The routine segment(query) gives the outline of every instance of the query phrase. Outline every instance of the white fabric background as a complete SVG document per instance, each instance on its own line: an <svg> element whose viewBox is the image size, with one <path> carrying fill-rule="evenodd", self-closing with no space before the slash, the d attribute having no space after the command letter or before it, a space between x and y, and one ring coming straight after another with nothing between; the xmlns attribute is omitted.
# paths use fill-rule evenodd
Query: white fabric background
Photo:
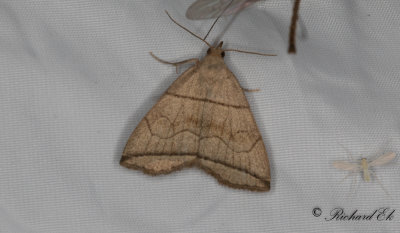
<svg viewBox="0 0 400 233"><path fill-rule="evenodd" d="M220 186L215 179L198 169L187 169L165 176L153 177L121 167L118 162L129 135L141 119L177 76L174 68L155 61L147 52L152 51L161 58L172 61L204 56L206 45L172 23L163 11L167 9L175 19L198 34L204 35L213 21L190 21L185 18L185 11L193 1L176 0L154 1L3 1L0 5L0 231L24 233L87 232L397 232L400 227L400 171L398 163L374 170L392 197L385 194L376 180L370 183L363 182L359 173L355 195L351 190L351 178L339 183L347 173L333 168L332 161L347 159L343 144L357 159L388 151L400 152L400 65L400 1L329 0L325 1L310 0L302 2L297 55L287 55L287 38L293 1L272 0L260 2L246 9L231 22L231 18L222 18L211 34L210 41L221 36L227 47L262 52L278 53L278 57L266 57L229 52L225 61L245 88L261 88L260 92L246 94L267 148L271 165L272 185L270 193L257 193ZM394 220L386 222L370 221L325 221L331 208L342 207L349 213L354 210L367 214L380 207L395 209ZM316 206L323 210L322 216L314 217L311 210Z"/></svg>

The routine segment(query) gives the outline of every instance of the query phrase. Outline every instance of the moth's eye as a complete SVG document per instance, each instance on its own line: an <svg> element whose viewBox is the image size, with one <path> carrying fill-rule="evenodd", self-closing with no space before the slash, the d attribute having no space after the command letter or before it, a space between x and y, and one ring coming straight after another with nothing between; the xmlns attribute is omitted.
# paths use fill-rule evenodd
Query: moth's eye
<svg viewBox="0 0 400 233"><path fill-rule="evenodd" d="M221 53L221 57L224 57L225 56L225 52L224 51Z"/></svg>
<svg viewBox="0 0 400 233"><path fill-rule="evenodd" d="M207 50L207 54L210 54L211 53L211 49L210 48Z"/></svg>

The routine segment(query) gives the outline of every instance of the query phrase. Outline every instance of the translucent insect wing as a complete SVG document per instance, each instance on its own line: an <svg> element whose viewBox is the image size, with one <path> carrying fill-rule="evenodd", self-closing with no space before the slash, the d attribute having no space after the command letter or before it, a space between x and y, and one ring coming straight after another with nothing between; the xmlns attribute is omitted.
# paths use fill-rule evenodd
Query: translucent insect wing
<svg viewBox="0 0 400 233"><path fill-rule="evenodd" d="M188 9L186 13L186 17L193 20L202 19L206 19L215 18L219 16L225 9L232 0L198 0L192 4ZM233 0L231 6L227 9L223 15L229 15L234 14L238 12L242 9L250 5L255 2L260 0Z"/></svg>
<svg viewBox="0 0 400 233"><path fill-rule="evenodd" d="M386 164L393 160L396 156L397 155L393 152L389 152L389 153L384 154L380 156L374 160L369 163L368 165L371 166L381 166Z"/></svg>
<svg viewBox="0 0 400 233"><path fill-rule="evenodd" d="M334 167L341 170L352 171L356 171L361 169L360 165L354 163L350 163L345 161L335 161L333 164Z"/></svg>

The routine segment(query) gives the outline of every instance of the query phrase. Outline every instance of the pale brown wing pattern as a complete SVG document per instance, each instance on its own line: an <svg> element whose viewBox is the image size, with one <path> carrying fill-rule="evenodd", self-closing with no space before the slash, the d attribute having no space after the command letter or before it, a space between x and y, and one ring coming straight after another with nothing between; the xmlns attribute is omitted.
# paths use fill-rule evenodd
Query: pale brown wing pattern
<svg viewBox="0 0 400 233"><path fill-rule="evenodd" d="M254 121L250 121L249 116L252 120L251 114L248 108L239 108L219 105L212 103L205 103L205 108L210 108L209 111L216 114L207 114L203 120L203 124L199 149L199 156L201 165L209 169L213 173L219 176L222 181L233 186L246 187L252 189L259 189L261 190L269 188L269 166L266 152L260 135ZM217 115L225 113L224 117ZM223 169L220 165L224 165Z"/></svg>
<svg viewBox="0 0 400 233"><path fill-rule="evenodd" d="M186 166L197 165L216 177L219 181L232 187L263 191L269 190L270 181L269 164L265 148L244 94L234 75L224 66L214 67L200 64L199 68L194 66L181 75L170 87L160 100L149 112L139 124L130 137L121 158L121 165L130 168L140 169L147 173L154 174L168 173Z"/></svg>

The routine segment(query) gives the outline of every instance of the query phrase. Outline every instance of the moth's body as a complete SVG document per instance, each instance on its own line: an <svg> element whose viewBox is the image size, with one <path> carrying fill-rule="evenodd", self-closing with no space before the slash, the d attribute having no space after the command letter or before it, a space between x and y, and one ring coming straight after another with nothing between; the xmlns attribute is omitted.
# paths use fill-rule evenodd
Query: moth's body
<svg viewBox="0 0 400 233"><path fill-rule="evenodd" d="M123 153L120 164L128 168L140 169L147 173L155 175L168 173L186 166L196 165L217 178L219 182L232 187L261 191L268 191L270 187L270 174L268 157L260 134L258 130L242 88L233 74L226 66L223 59L225 53L220 42L218 46L209 48L206 56L178 77L161 98L138 125L130 137Z"/></svg>
<svg viewBox="0 0 400 233"><path fill-rule="evenodd" d="M361 168L363 172L363 175L364 181L369 182L370 180L370 175L368 162L366 158L362 158L361 161Z"/></svg>

